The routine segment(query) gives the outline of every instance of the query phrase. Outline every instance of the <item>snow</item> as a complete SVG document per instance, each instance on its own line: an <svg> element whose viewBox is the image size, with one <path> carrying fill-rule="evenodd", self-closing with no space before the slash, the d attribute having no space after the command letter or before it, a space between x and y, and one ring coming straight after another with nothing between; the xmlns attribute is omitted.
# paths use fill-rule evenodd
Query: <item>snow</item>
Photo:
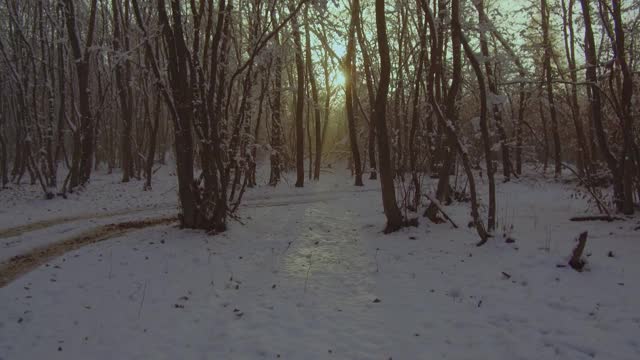
<svg viewBox="0 0 640 360"><path fill-rule="evenodd" d="M62 217L91 217L95 214L103 214L107 212L117 212L132 211L149 208L166 207L174 208L177 203L176 176L172 166L168 165L161 167L155 175L152 184L152 191L142 191L143 185L142 181L121 182L122 176L120 172L107 173L103 171L95 173L86 189L67 194L68 198L57 197L52 200L45 200L42 194L42 189L38 186L28 186L27 175L23 180L22 185L9 185L10 191L0 191L0 201L4 206L0 208L0 229L33 223L39 221L50 220ZM65 179L59 179L60 183Z"/></svg>
<svg viewBox="0 0 640 360"><path fill-rule="evenodd" d="M15 280L0 291L0 359L307 359L636 359L640 357L639 260L637 220L608 223L576 223L568 220L588 209L587 201L574 196L570 186L531 176L498 186L498 227L507 229L516 243L507 244L501 233L478 249L476 232L464 226L469 220L468 203L456 204L445 209L462 228L453 230L449 224L434 225L421 218L420 226L383 236L384 220L378 182L367 181L365 188L354 188L347 172L338 167L321 175L321 181L298 190L285 181L276 189L264 185L249 191L240 213L244 225L232 221L228 232L214 236L169 225L147 228L72 251ZM78 220L0 240L3 257L7 242L22 239L21 252L33 246L66 238L63 229L73 233L103 223L167 212L175 194L175 177L160 171L151 193L141 192L142 183L119 184L117 174L98 176L87 190L68 200L30 200L26 190L15 196L15 207L0 214L0 229L62 215L92 213L137 207L153 209L94 220ZM580 273L556 265L565 264L579 232L589 230L587 271Z"/></svg>

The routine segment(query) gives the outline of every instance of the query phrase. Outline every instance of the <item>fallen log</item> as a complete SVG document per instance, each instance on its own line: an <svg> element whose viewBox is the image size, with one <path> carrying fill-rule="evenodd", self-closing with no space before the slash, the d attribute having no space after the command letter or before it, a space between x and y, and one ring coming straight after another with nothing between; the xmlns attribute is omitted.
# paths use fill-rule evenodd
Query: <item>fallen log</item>
<svg viewBox="0 0 640 360"><path fill-rule="evenodd" d="M582 216L574 217L570 218L570 221L578 222L589 221L606 221L608 222L624 220L623 218L619 217L612 216L606 215L597 215L593 216Z"/></svg>

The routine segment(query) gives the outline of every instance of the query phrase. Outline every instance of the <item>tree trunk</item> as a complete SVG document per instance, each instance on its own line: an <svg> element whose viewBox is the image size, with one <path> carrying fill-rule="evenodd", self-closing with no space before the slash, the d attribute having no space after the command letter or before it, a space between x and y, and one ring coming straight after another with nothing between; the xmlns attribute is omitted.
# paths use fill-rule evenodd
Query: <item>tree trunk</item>
<svg viewBox="0 0 640 360"><path fill-rule="evenodd" d="M610 149L603 123L601 90L598 84L597 72L598 60L596 53L596 46L592 26L590 0L580 0L582 8L585 30L585 49L586 71L586 77L589 87L591 117L595 133L601 156L604 157L606 163L612 176L614 195L614 202L618 211L622 211L624 207L624 195L623 174L621 174L618 167L617 160Z"/></svg>
<svg viewBox="0 0 640 360"><path fill-rule="evenodd" d="M282 59L280 54L276 53L274 61L274 88L272 94L271 117L272 129L271 140L270 169L270 176L269 185L275 186L280 182L284 150L283 145L283 131L281 119L282 93ZM277 49L281 49L280 39L277 33L273 39ZM273 21L275 24L275 16L272 16Z"/></svg>
<svg viewBox="0 0 640 360"><path fill-rule="evenodd" d="M516 171L517 175L522 175L522 149L523 145L522 132L522 127L524 119L525 106L526 96L524 90L524 83L519 85L520 90L519 93L518 110L518 114L517 123L515 124L516 140Z"/></svg>
<svg viewBox="0 0 640 360"><path fill-rule="evenodd" d="M121 134L121 142L122 182L128 182L133 174L133 160L131 138L133 113L131 104L132 96L130 85L128 66L128 41L124 40L128 34L121 32L120 0L112 0L113 24L114 31L113 36L113 44L116 60L116 66L115 71L117 92L119 97L122 121ZM126 26L122 28L126 29Z"/></svg>
<svg viewBox="0 0 640 360"><path fill-rule="evenodd" d="M150 132L149 145L147 154L145 168L146 166L146 177L145 181L144 190L151 190L152 186L153 167L155 156L158 131L160 126L161 104L160 99L157 99L156 102L153 115L154 120Z"/></svg>
<svg viewBox="0 0 640 360"><path fill-rule="evenodd" d="M457 118L457 98L460 88L462 77L461 44L460 35L457 31L455 36L452 35L451 40L452 44L451 48L453 63L451 84L446 94L446 100L445 104L446 108L444 116L450 122ZM455 160L456 152L456 138L450 136L451 132L445 131L446 136L446 140L442 147L439 158L442 159L442 166L439 170L439 178L436 193L436 199L442 202L448 199L450 189L449 178L451 170ZM432 65L430 69L430 82L435 88L429 96L431 104L435 108L440 105L438 100L440 92L438 89L440 88L439 81L442 81L442 76L438 74L441 70L442 58L446 58L442 50L443 35L439 34L437 43L431 46L439 45L432 49ZM435 204L431 204L426 210L424 215L433 221L436 221L438 210ZM428 7L423 5L427 20L432 31L437 27ZM452 17L454 9L457 14L454 16L459 16L459 0L452 1ZM445 11L441 7L441 12Z"/></svg>
<svg viewBox="0 0 640 360"><path fill-rule="evenodd" d="M1 126L4 124L0 124L0 171L2 175L1 178L1 184L0 188L4 189L9 181L8 175L7 156L7 146L4 135L4 128Z"/></svg>
<svg viewBox="0 0 640 360"><path fill-rule="evenodd" d="M365 42L364 33L362 29L360 17L360 0L353 0L352 6L352 10L354 18L352 18L355 23L355 29L359 45L363 59L363 64L367 89L371 118L373 118L374 105L376 101L375 86L372 72L370 55ZM369 124L368 139L368 147L370 174L369 179L373 180L377 179L376 144L376 138L375 125L373 120L370 120Z"/></svg>
<svg viewBox="0 0 640 360"><path fill-rule="evenodd" d="M409 169L411 173L411 180L413 187L413 200L410 199L411 206L416 212L420 204L421 196L421 185L418 173L418 155L419 151L416 147L416 138L420 127L419 118L419 107L420 91L427 54L427 41L426 26L420 21L418 21L418 27L420 46L418 58L418 67L415 78L413 94L412 113L411 124L409 132L408 145L409 165ZM421 144L429 146L428 144Z"/></svg>
<svg viewBox="0 0 640 360"><path fill-rule="evenodd" d="M555 176L558 177L561 175L562 165L560 139L557 115L554 97L552 67L551 69L552 46L549 33L550 22L548 13L547 0L541 0L541 16L543 35L544 57L544 65L547 95L548 102L551 121L551 129L553 137L554 147L554 152Z"/></svg>
<svg viewBox="0 0 640 360"><path fill-rule="evenodd" d="M634 159L634 151L635 145L633 135L634 134L633 123L632 98L633 94L633 76L626 59L625 36L622 20L621 0L612 0L615 40L614 54L616 62L620 68L623 77L620 101L623 142L623 147L618 166L623 176L623 187L622 212L627 215L631 215L634 213L633 194L633 186L634 168L637 164L638 159Z"/></svg>
<svg viewBox="0 0 640 360"><path fill-rule="evenodd" d="M158 0L157 6L162 33L167 51L167 68L169 76L169 87L164 86L161 77L160 70L148 39L148 35L136 0L132 0L136 19L147 39L144 44L147 60L151 65L156 82L171 113L175 134L175 149L179 199L181 205L180 226L187 228L198 228L205 227L218 229L225 224L202 224L197 202L197 195L193 180L194 163L193 158L192 121L192 89L188 82L190 77L187 71L188 54L182 29L182 23L180 11L180 1L172 0L173 29L170 23L166 10L165 0Z"/></svg>
<svg viewBox="0 0 640 360"><path fill-rule="evenodd" d="M313 168L313 180L319 180L322 154L321 131L322 130L319 98L317 82L314 70L311 53L311 47L309 23L308 16L308 7L305 12L306 57L307 72L311 89L311 95L313 110L315 141L315 156Z"/></svg>
<svg viewBox="0 0 640 360"><path fill-rule="evenodd" d="M300 31L296 16L292 20L293 36L295 48L295 58L297 78L297 89L295 113L295 126L296 148L296 168L297 178L295 186L300 187L304 186L304 120L304 108L305 86L305 73Z"/></svg>
<svg viewBox="0 0 640 360"><path fill-rule="evenodd" d="M473 68L477 78L480 95L480 105L481 109L480 118L480 124L484 148L485 155L487 176L489 184L489 198L488 221L487 229L490 233L495 229L496 203L495 184L493 162L491 158L491 150L492 146L489 134L489 128L487 118L487 97L485 81L480 64L464 36L460 34L465 53Z"/></svg>
<svg viewBox="0 0 640 360"><path fill-rule="evenodd" d="M66 106L66 86L67 82L65 72L65 56L64 45L62 42L58 42L56 52L57 50L58 90L58 97L59 99L57 117L57 124L56 145L54 155L54 175L57 181L57 169L58 163L61 159L64 148L64 130ZM59 1L57 8L57 13L58 21L63 21L64 17L64 4ZM64 35L64 28L58 27L57 34L61 39Z"/></svg>
<svg viewBox="0 0 640 360"><path fill-rule="evenodd" d="M351 23L348 38L347 53L343 68L345 79L345 93L346 109L350 142L351 150L354 163L355 182L355 186L363 186L362 177L362 168L360 154L357 141L357 129L354 108L354 100L357 96L357 92L354 88L354 83L357 84L356 77L355 41L354 31L355 31L356 14L355 9L351 8Z"/></svg>
<svg viewBox="0 0 640 360"><path fill-rule="evenodd" d="M499 96L498 88L494 77L492 63L491 65L489 50L485 32L486 31L480 30L480 41L482 56L484 60L484 64L486 75L487 84L492 97L491 106L492 114L495 121L501 148L504 180L506 182L510 181L511 175L511 169L510 154L506 132L503 123L501 105L497 103L495 97ZM484 0L479 0L476 6L480 8L479 13L481 28L485 28L487 24L484 23L484 18L482 15L484 12ZM489 225L489 231L494 229ZM488 220L491 224L491 215Z"/></svg>
<svg viewBox="0 0 640 360"><path fill-rule="evenodd" d="M541 101L539 101L539 112L542 124L543 136L543 144L544 148L542 149L543 153L543 171L545 175L548 167L549 149L549 143L548 132L547 119L544 110L544 108Z"/></svg>
<svg viewBox="0 0 640 360"><path fill-rule="evenodd" d="M403 219L396 202L393 172L390 156L386 119L387 98L389 89L391 67L386 27L385 4L384 0L375 0L376 28L380 58L380 76L379 85L376 98L374 114L372 121L375 121L378 148L380 175L384 211L387 219L387 224L385 229L385 233L393 232L399 229L403 223Z"/></svg>
<svg viewBox="0 0 640 360"><path fill-rule="evenodd" d="M77 74L80 120L80 126L77 130L80 134L76 139L76 143L74 147L78 153L79 157L76 157L75 171L72 175L70 187L72 188L78 185L82 185L89 181L92 169L94 142L93 116L91 106L91 101L90 78L91 73L90 58L91 49L93 42L97 5L97 0L92 0L91 4L89 25L84 51L81 47L77 30L74 3L72 0L64 0L66 8L66 25Z"/></svg>
<svg viewBox="0 0 640 360"><path fill-rule="evenodd" d="M583 123L580 114L580 108L578 100L577 83L578 82L575 55L575 39L573 15L575 0L570 0L567 8L566 0L562 0L563 22L563 27L565 51L569 68L571 82L570 103L575 130L578 143L578 165L579 171L584 172L589 175L591 171L591 159L584 131Z"/></svg>

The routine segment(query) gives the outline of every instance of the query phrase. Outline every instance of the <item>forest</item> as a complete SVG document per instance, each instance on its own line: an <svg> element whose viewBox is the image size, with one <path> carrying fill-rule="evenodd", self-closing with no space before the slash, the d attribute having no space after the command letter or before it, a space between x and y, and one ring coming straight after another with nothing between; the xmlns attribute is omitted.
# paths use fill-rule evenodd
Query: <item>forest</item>
<svg viewBox="0 0 640 360"><path fill-rule="evenodd" d="M640 0L0 0L0 303L7 304L0 312L0 358L285 358L487 358L630 359L640 356L638 307L630 299L640 296L640 218L640 64Z"/></svg>

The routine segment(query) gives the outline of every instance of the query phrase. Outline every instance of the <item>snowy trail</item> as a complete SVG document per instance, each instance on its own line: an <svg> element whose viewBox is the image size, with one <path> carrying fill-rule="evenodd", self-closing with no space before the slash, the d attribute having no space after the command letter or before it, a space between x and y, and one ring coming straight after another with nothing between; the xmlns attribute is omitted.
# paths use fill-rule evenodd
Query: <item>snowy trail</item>
<svg viewBox="0 0 640 360"><path fill-rule="evenodd" d="M119 225L132 223L130 215L137 214L136 221L142 222L147 221L154 227L155 220L172 218L167 210L173 210L175 205L160 204L141 208L89 214L78 216L55 218L6 229L0 231L0 248L4 249L0 255L0 287L47 261L54 255L59 256L67 251L78 248L79 239L90 239L95 234L100 234L100 242L123 233L117 229ZM258 208L310 204L335 200L346 193L358 193L376 191L376 188L337 191L321 190L309 193L269 196L262 196L250 198L242 206L246 208ZM85 245L90 244L94 241L81 241ZM72 242L75 246L61 246ZM37 256L46 253L50 256Z"/></svg>
<svg viewBox="0 0 640 360"><path fill-rule="evenodd" d="M136 220L140 221L161 216L169 216L173 214L174 207L152 207L145 209L136 209L128 211L120 211L98 214L90 214L80 217L59 218L54 221L45 221L33 223L32 225L22 226L4 231L5 237L0 236L0 264L14 257L24 255L37 249L68 240L103 227ZM135 214L135 217L130 216Z"/></svg>
<svg viewBox="0 0 640 360"><path fill-rule="evenodd" d="M134 230L166 224L177 221L176 216L163 216L165 217L152 218L136 221L129 221L104 225L58 242L50 243L46 246L40 247L13 257L8 261L0 263L0 288L5 286L19 277L55 258L82 247L112 238L118 236L122 236Z"/></svg>
<svg viewBox="0 0 640 360"><path fill-rule="evenodd" d="M637 234L632 223L602 223L574 224L567 217L585 207L578 199L569 206L552 200L571 196L560 186L504 185L502 224L514 223L515 244L507 244L499 235L482 248L475 247L475 234L466 228L454 230L447 224L405 229L390 235L381 234L383 218L378 190L345 188L328 183L309 187L287 200L275 194L249 201L241 211L246 226L232 222L228 232L215 236L165 225L141 229L77 249L51 260L0 289L0 359L207 359L512 359L634 360L640 357L640 314L636 305L640 292ZM589 232L589 271L579 273L555 265L563 263L573 244L571 238L585 227ZM446 208L457 222L465 223L469 213L466 203ZM550 247L543 248L547 236ZM606 255L612 249L616 257Z"/></svg>
<svg viewBox="0 0 640 360"><path fill-rule="evenodd" d="M235 275L241 279L240 288L223 302L243 313L241 320L232 318L224 326L228 337L237 341L220 354L223 358L243 358L244 339L250 338L254 340L259 353L287 353L289 358L305 358L310 353L316 353L320 359L335 353L339 357L349 353L354 358L366 358L376 351L376 346L384 339L382 334L374 335L377 339L359 342L344 341L356 334L362 326L371 329L381 329L386 322L371 308L376 306L375 283L374 273L376 269L375 263L361 237L351 213L333 202L320 202L299 210L302 215L289 224L291 241L279 245L284 247L262 255L254 255L250 258L253 269ZM293 337L292 342L282 343L281 339ZM264 323L269 323L268 335L264 331ZM344 326L350 323L358 326Z"/></svg>
<svg viewBox="0 0 640 360"><path fill-rule="evenodd" d="M55 217L2 229L0 229L0 240L25 234L31 232L44 229L58 225L80 221L91 220L95 220L158 210L162 210L175 209L177 205L174 202L170 203L162 203L144 207L131 209L130 208L104 212L97 212L72 216L67 216ZM289 204L306 203L339 198L340 193L351 193L358 192L377 191L377 189L373 189L369 189L346 191L334 191L330 190L315 192L310 196L306 193L296 194L279 194L268 196L249 196L241 205L241 207L258 207L281 206ZM294 198L303 198L297 200Z"/></svg>
<svg viewBox="0 0 640 360"><path fill-rule="evenodd" d="M29 223L3 229L0 229L0 240L25 234L31 232L49 228L58 225L81 221L96 220L139 213L148 211L175 208L176 205L164 204L140 208L115 210L117 211L101 212L91 213L73 216L56 217L44 220Z"/></svg>
<svg viewBox="0 0 640 360"><path fill-rule="evenodd" d="M74 216L57 217L8 228L0 229L0 263L4 262L13 257L23 255L36 248L63 241L71 237L106 225L133 220L141 220L159 216L168 216L173 213L176 207L175 203L162 203L150 206L132 209L124 209L113 211L97 213L92 213ZM375 187L372 189L364 189L333 191L329 190L316 191L312 193L288 194L289 195L278 194L267 196L249 196L241 206L243 208L256 208L286 206L294 204L307 204L338 199L345 194L376 191ZM135 218L130 217L135 214Z"/></svg>

